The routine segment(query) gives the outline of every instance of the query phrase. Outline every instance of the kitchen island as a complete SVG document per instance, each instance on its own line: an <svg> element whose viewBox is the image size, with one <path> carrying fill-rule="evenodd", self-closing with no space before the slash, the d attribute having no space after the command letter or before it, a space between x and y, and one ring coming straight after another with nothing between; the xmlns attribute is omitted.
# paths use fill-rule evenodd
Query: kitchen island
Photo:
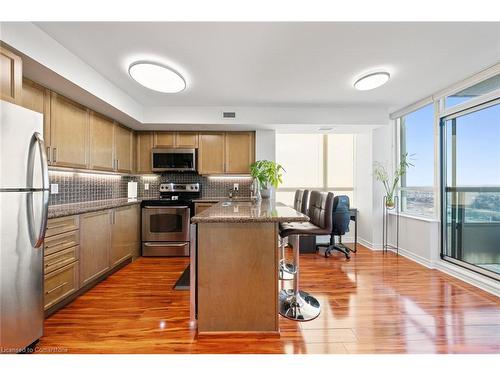
<svg viewBox="0 0 500 375"><path fill-rule="evenodd" d="M197 224L197 253L191 255L191 268L197 270L193 275L191 286L192 300L192 308L196 310L198 334L251 332L258 333L279 333L278 314L278 267L279 263L278 240L280 222L302 222L309 221L308 217L290 207L270 200L254 201L231 201L225 200L192 217L192 223Z"/></svg>

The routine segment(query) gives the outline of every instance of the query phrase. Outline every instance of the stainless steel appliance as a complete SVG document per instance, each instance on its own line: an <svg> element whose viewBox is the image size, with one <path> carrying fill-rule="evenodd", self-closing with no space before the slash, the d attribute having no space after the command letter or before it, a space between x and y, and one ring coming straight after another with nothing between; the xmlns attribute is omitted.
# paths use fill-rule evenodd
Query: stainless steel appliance
<svg viewBox="0 0 500 375"><path fill-rule="evenodd" d="M43 243L46 229L49 195L49 182L47 162L44 143L41 135L43 131L43 116L39 113L31 111L5 101L0 101L0 272L0 352L11 353L22 351L27 347L36 343L43 334Z"/></svg>
<svg viewBox="0 0 500 375"><path fill-rule="evenodd" d="M160 186L160 199L152 200L144 200L142 203L142 256L189 256L190 252L190 219L194 212L194 205L192 200L200 197L200 187L199 183L187 184L163 183Z"/></svg>
<svg viewBox="0 0 500 375"><path fill-rule="evenodd" d="M169 171L173 172L196 171L196 149L184 149L162 148L152 149L152 172L165 172Z"/></svg>

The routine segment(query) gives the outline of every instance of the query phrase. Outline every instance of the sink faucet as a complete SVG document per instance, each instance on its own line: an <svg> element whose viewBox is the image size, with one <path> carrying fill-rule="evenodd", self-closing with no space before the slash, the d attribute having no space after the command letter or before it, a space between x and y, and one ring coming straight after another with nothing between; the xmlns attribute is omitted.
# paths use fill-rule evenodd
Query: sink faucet
<svg viewBox="0 0 500 375"><path fill-rule="evenodd" d="M233 189L229 189L229 198L232 199L233 197Z"/></svg>

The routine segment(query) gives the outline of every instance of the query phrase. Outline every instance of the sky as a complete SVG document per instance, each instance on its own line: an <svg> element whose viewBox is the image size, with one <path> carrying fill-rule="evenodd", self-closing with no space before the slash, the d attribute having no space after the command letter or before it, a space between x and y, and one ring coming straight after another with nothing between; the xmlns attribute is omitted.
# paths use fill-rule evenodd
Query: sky
<svg viewBox="0 0 500 375"><path fill-rule="evenodd" d="M500 104L457 118L457 186L500 186ZM414 166L407 171L407 186L434 186L434 106L430 104L410 114L405 117L406 133L406 143L408 155L414 154L411 161ZM446 123L448 135L451 130L451 120ZM451 140L448 136L447 148L451 148Z"/></svg>

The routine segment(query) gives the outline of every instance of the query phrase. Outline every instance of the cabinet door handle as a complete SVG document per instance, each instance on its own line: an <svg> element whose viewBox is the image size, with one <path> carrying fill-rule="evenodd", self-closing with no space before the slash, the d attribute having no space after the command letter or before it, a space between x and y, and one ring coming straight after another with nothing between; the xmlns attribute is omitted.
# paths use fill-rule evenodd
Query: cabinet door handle
<svg viewBox="0 0 500 375"><path fill-rule="evenodd" d="M52 162L55 163L57 159L57 148L53 148L52 158Z"/></svg>
<svg viewBox="0 0 500 375"><path fill-rule="evenodd" d="M51 156L50 147L47 147L47 160L49 164L51 161Z"/></svg>
<svg viewBox="0 0 500 375"><path fill-rule="evenodd" d="M116 168L118 171L119 167L119 159L116 159Z"/></svg>
<svg viewBox="0 0 500 375"><path fill-rule="evenodd" d="M45 292L45 294L49 294L63 287L68 284L68 282L64 282L64 283L58 286L57 286L50 290Z"/></svg>

